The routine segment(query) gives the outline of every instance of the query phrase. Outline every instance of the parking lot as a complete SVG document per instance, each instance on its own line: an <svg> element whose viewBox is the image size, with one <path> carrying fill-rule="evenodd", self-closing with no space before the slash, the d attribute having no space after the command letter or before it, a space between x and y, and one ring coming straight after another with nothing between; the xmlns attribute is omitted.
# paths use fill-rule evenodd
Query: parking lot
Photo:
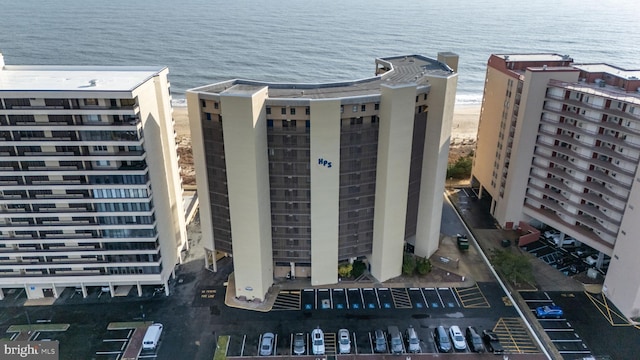
<svg viewBox="0 0 640 360"><path fill-rule="evenodd" d="M592 353L584 341L575 330L566 318L562 317L557 319L537 319L541 326L554 345L565 359L581 359L590 355ZM556 305L551 298L546 292L521 292L520 294L533 313L537 307L548 305Z"/></svg>
<svg viewBox="0 0 640 360"><path fill-rule="evenodd" d="M521 247L526 251L532 254L565 275L570 276L586 271L591 268L595 268L592 263L591 265L584 259L598 255L596 251L585 246L575 247L558 247L552 242L541 237L539 240ZM605 275L607 268L607 264L604 264L600 269L596 269L600 274Z"/></svg>
<svg viewBox="0 0 640 360"><path fill-rule="evenodd" d="M280 291L273 305L273 310L332 310L393 309L416 309L489 308L490 304L480 288L475 284L474 286L465 288L434 287L394 288L381 287L377 288L329 288L290 290L284 290Z"/></svg>

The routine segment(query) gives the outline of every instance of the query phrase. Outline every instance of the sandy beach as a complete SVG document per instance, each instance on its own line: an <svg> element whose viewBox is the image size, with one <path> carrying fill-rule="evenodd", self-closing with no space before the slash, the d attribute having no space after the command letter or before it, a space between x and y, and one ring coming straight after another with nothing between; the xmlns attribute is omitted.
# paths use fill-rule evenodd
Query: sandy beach
<svg viewBox="0 0 640 360"><path fill-rule="evenodd" d="M475 146L480 111L481 105L456 105L453 118L450 154L450 161L454 161L461 156L468 154ZM179 148L180 162L182 169L183 180L185 185L195 185L195 174L193 168L193 162L191 152L191 143L189 123L187 111L187 107L173 107L173 115Z"/></svg>

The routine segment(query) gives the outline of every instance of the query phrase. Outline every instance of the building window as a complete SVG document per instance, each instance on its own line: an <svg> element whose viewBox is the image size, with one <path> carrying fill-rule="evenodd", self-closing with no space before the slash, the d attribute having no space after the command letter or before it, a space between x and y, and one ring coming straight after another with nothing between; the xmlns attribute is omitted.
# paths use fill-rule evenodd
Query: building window
<svg viewBox="0 0 640 360"><path fill-rule="evenodd" d="M286 108L284 107L281 108L281 113L282 115L286 115Z"/></svg>
<svg viewBox="0 0 640 360"><path fill-rule="evenodd" d="M374 106L374 110L379 110L379 103L375 103Z"/></svg>
<svg viewBox="0 0 640 360"><path fill-rule="evenodd" d="M423 96L423 100L427 100L427 95L426 92Z"/></svg>
<svg viewBox="0 0 640 360"><path fill-rule="evenodd" d="M366 105L364 104L362 105L361 106L361 112L365 112L366 110Z"/></svg>
<svg viewBox="0 0 640 360"><path fill-rule="evenodd" d="M267 127L269 128L273 128L274 124L273 126L273 120L269 119L267 121Z"/></svg>
<svg viewBox="0 0 640 360"><path fill-rule="evenodd" d="M306 107L305 112L306 115L310 115L310 107Z"/></svg>
<svg viewBox="0 0 640 360"><path fill-rule="evenodd" d="M201 107L204 108L206 107L206 102L205 100L201 100Z"/></svg>
<svg viewBox="0 0 640 360"><path fill-rule="evenodd" d="M84 99L84 101L85 105L96 106L98 105L98 99Z"/></svg>
<svg viewBox="0 0 640 360"><path fill-rule="evenodd" d="M374 124L378 121L378 117L374 115L374 116L371 117L371 123Z"/></svg>
<svg viewBox="0 0 640 360"><path fill-rule="evenodd" d="M218 102L214 102L214 109L219 109L219 103Z"/></svg>
<svg viewBox="0 0 640 360"><path fill-rule="evenodd" d="M271 114L271 107L267 106L266 109L266 114L269 115Z"/></svg>
<svg viewBox="0 0 640 360"><path fill-rule="evenodd" d="M310 121L308 120L305 121L305 126L306 128L310 128Z"/></svg>
<svg viewBox="0 0 640 360"><path fill-rule="evenodd" d="M342 104L340 107L340 112L341 114L344 113L344 107Z"/></svg>
<svg viewBox="0 0 640 360"><path fill-rule="evenodd" d="M206 120L210 121L212 120L211 113L205 112L205 116Z"/></svg>
<svg viewBox="0 0 640 360"><path fill-rule="evenodd" d="M352 110L353 113L358 112L358 107L357 105L353 105Z"/></svg>
<svg viewBox="0 0 640 360"><path fill-rule="evenodd" d="M290 113L291 115L295 115L296 113L296 109L294 108L290 108Z"/></svg>

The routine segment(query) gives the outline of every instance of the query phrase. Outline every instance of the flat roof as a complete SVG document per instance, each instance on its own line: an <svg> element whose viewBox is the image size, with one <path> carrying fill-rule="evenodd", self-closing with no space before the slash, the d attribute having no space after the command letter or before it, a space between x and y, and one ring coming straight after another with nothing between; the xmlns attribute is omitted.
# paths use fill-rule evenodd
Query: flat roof
<svg viewBox="0 0 640 360"><path fill-rule="evenodd" d="M527 61L556 61L571 60L571 57L568 55L563 55L552 53L535 53L531 54L496 54L494 55L506 61L524 62Z"/></svg>
<svg viewBox="0 0 640 360"><path fill-rule="evenodd" d="M0 71L0 91L131 91L166 68L167 67L141 67L107 66L102 67L90 66L27 66L5 65Z"/></svg>
<svg viewBox="0 0 640 360"><path fill-rule="evenodd" d="M640 80L640 70L628 70L620 68L604 63L595 63L593 64L574 64L573 66L583 71L591 73L605 73L628 80Z"/></svg>
<svg viewBox="0 0 640 360"><path fill-rule="evenodd" d="M335 83L273 83L239 79L231 80L188 90L190 91L217 94L245 95L249 92L256 91L266 86L268 87L269 98L286 98L313 99L342 98L359 96L378 95L382 84L394 85L413 84L420 86L430 86L426 75L446 77L456 74L449 66L437 60L420 55L403 55L376 59L376 66L383 66L389 70L384 73L371 78Z"/></svg>

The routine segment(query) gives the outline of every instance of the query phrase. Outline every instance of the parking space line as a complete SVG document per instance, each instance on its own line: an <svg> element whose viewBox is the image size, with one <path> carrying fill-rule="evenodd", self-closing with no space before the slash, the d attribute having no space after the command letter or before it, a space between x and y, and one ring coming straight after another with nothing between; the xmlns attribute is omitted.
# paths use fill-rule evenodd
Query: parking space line
<svg viewBox="0 0 640 360"><path fill-rule="evenodd" d="M445 307L445 305L443 300L441 296L439 291L442 290L448 289L446 288L436 288L435 290L438 297L443 308Z"/></svg>
<svg viewBox="0 0 640 360"><path fill-rule="evenodd" d="M456 301L458 307L461 307L461 305L456 294L452 288L449 288L449 289L451 292L452 296L453 296L455 301Z"/></svg>
<svg viewBox="0 0 640 360"><path fill-rule="evenodd" d="M361 300L363 305L363 307L365 307L365 303L364 298L363 289L358 289L360 293Z"/></svg>
<svg viewBox="0 0 640 360"><path fill-rule="evenodd" d="M629 323L622 315L612 310L609 305L605 295L601 293L599 295L603 298L600 299L594 295L585 291L584 292L585 294L603 316L609 322L611 326L633 326L638 329L640 329L640 326ZM616 318L620 321L621 322L616 322Z"/></svg>
<svg viewBox="0 0 640 360"><path fill-rule="evenodd" d="M533 340L530 333L526 329L524 324L520 318L501 318L496 324L493 330L498 336L503 347L511 352L524 353L534 353L539 352L538 347Z"/></svg>
<svg viewBox="0 0 640 360"><path fill-rule="evenodd" d="M241 357L244 356L244 350L246 343L246 334L244 334L243 337L241 349L240 355Z"/></svg>
<svg viewBox="0 0 640 360"><path fill-rule="evenodd" d="M413 306L407 290L406 288L391 288L392 301L393 301L395 308L406 309L412 308Z"/></svg>
<svg viewBox="0 0 640 360"><path fill-rule="evenodd" d="M488 301L479 287L477 283L474 286L465 288L455 288L455 292L460 299L464 308L489 308L491 307Z"/></svg>
<svg viewBox="0 0 640 360"><path fill-rule="evenodd" d="M378 304L378 308L382 308L381 305L378 293L378 288L374 288L374 292L376 296L376 299ZM381 289L385 290L388 288L382 288Z"/></svg>
<svg viewBox="0 0 640 360"><path fill-rule="evenodd" d="M352 335L354 347L354 351L355 355L358 355L358 349L356 337L355 332L352 332Z"/></svg>
<svg viewBox="0 0 640 360"><path fill-rule="evenodd" d="M346 308L349 309L350 307L348 293L347 291L344 291L344 293L346 304Z"/></svg>

